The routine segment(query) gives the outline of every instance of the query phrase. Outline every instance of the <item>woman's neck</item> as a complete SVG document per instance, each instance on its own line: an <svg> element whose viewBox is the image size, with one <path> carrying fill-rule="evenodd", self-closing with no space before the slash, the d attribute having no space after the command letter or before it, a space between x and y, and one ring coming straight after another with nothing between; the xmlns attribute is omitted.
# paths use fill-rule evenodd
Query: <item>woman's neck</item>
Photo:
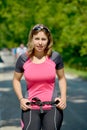
<svg viewBox="0 0 87 130"><path fill-rule="evenodd" d="M40 54L42 53L38 54L34 54L34 56L32 58L32 62L37 64L42 63L46 60L46 58L45 54Z"/></svg>
<svg viewBox="0 0 87 130"><path fill-rule="evenodd" d="M41 59L46 56L45 55L44 53L43 53L35 53L33 57L36 57L37 59Z"/></svg>

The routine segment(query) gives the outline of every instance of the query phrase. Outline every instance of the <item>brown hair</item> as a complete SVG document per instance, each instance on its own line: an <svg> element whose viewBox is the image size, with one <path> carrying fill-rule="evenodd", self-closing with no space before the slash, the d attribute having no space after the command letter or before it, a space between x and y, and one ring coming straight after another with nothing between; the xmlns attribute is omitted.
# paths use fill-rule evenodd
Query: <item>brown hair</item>
<svg viewBox="0 0 87 130"><path fill-rule="evenodd" d="M43 31L47 37L48 38L48 42L47 46L45 50L45 54L49 56L51 55L52 51L53 40L52 37L50 30L45 26L42 24L38 24L34 26L31 30L29 34L28 41L28 45L27 43L28 49L28 53L30 57L32 57L34 53L34 47L32 43L33 34L34 35L36 35L38 32Z"/></svg>

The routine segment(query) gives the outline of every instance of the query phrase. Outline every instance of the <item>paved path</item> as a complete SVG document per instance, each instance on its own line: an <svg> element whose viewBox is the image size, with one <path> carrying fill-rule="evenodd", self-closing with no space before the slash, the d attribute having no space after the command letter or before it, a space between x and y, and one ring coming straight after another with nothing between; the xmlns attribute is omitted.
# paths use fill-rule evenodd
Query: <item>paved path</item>
<svg viewBox="0 0 87 130"><path fill-rule="evenodd" d="M67 107L64 111L64 119L63 124L61 130L87 130L87 81L80 79L77 78L69 75L66 75L67 79L68 88L67 97L68 101L67 102ZM0 130L21 130L20 123L20 118L21 112L19 107L19 103L16 97L12 87L12 82L13 72L11 68L10 67L10 72L8 67L6 70L4 67L3 71L0 71ZM25 93L25 84L24 79L22 79L23 93Z"/></svg>

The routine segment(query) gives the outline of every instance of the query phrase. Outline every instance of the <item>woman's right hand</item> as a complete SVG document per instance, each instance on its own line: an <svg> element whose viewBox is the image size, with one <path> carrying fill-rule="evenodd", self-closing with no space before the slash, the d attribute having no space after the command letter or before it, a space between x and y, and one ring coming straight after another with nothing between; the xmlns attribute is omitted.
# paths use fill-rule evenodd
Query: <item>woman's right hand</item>
<svg viewBox="0 0 87 130"><path fill-rule="evenodd" d="M20 101L20 108L25 111L29 109L31 109L31 105L26 105L27 102L29 102L29 100L25 98L22 98Z"/></svg>

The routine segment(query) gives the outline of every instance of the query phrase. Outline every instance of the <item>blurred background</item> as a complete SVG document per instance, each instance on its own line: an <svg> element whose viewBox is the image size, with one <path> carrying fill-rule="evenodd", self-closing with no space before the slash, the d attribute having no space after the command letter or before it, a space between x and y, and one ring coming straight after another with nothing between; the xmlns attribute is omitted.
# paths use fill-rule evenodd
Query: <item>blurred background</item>
<svg viewBox="0 0 87 130"><path fill-rule="evenodd" d="M56 0L32 0L26 0L22 1L16 0L15 1L11 0L0 0L0 49L8 48L9 49L15 48L19 46L22 41L26 47L28 38L28 34L30 30L35 24L40 23L45 24L51 31L53 36L54 42L54 49L61 53L62 56L64 60L65 64L71 68L75 68L81 70L87 70L87 0L60 0L62 1Z"/></svg>
<svg viewBox="0 0 87 130"><path fill-rule="evenodd" d="M63 125L62 130L74 130L72 129L79 130L86 130L87 126L86 119L87 119L86 115L87 101L87 50L87 0L32 0L26 0L22 1L18 0L0 0L0 125L2 129L1 130L10 129L5 126L13 126L20 127L19 122L20 116L19 104L13 92L12 87L12 79L14 67L16 60L17 60L16 51L22 42L26 48L27 46L28 35L31 28L36 24L41 23L45 25L49 28L52 33L54 41L53 49L59 52L61 55L63 59L65 66L65 71L67 76L68 88L68 107L65 111L65 119ZM11 103L13 106L10 112L6 111L10 109L10 108ZM24 84L24 80L22 80L23 86ZM74 125L76 121L78 125ZM11 96L13 98L8 98Z"/></svg>

